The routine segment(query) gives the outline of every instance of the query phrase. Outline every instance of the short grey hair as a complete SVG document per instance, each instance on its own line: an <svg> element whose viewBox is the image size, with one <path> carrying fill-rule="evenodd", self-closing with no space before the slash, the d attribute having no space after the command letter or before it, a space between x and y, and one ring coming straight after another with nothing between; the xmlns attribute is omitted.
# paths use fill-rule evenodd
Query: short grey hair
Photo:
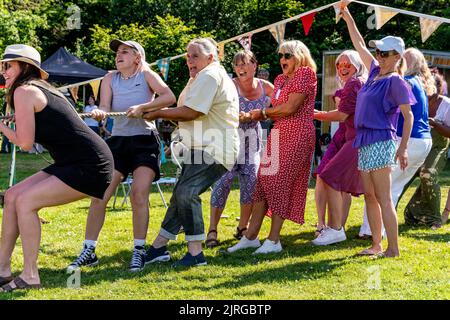
<svg viewBox="0 0 450 320"><path fill-rule="evenodd" d="M356 72L353 77L362 77L365 81L367 78L367 70L360 56L357 51L353 50L344 50L336 59L336 64L338 63L341 57L346 56L349 60L351 64L355 67L356 71Z"/></svg>
<svg viewBox="0 0 450 320"><path fill-rule="evenodd" d="M212 54L213 58L213 61L217 62L219 61L217 45L216 41L211 38L197 38L192 40L188 43L187 48L194 45L198 47L201 53L206 56Z"/></svg>

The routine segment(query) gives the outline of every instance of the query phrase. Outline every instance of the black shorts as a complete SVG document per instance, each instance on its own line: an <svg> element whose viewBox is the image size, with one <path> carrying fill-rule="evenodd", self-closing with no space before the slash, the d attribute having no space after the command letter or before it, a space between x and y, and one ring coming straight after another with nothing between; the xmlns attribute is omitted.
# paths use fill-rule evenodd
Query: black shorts
<svg viewBox="0 0 450 320"><path fill-rule="evenodd" d="M155 181L159 180L160 176L160 140L158 136L153 133L150 135L122 136L113 136L106 140L106 142L111 150L114 158L114 169L118 171L123 175L124 179L137 168L141 166L149 167L151 169L155 172Z"/></svg>

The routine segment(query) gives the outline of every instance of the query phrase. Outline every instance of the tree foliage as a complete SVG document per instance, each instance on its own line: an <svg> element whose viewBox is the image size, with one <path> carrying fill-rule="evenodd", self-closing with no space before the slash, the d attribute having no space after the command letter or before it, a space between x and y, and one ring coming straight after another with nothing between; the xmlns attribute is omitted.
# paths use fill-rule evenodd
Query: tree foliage
<svg viewBox="0 0 450 320"><path fill-rule="evenodd" d="M34 46L41 50L43 58L47 57L59 47L64 46L82 58L93 64L103 68L110 69L114 67L114 57L108 46L110 40L114 38L132 39L140 42L146 50L148 63L160 58L174 56L184 52L186 44L193 38L208 35L219 41L268 25L321 6L331 3L331 0L298 1L294 0L74 0L70 2L59 0L0 0L0 50L10 43L26 43ZM425 43L421 43L419 18L398 14L379 30L371 30L367 28L367 20L372 13L367 13L367 6L352 2L350 9L365 40L376 39L386 35L396 35L404 38L407 46L413 46L422 49L449 51L450 29L448 24L443 24ZM344 21L335 24L335 11L331 8L316 14L309 36L305 37L301 21L294 21L287 24L285 39L301 39L310 49L320 69L322 52L326 50L346 49L352 47ZM253 35L252 49L262 64L269 66L272 80L280 71L276 51L278 45L269 32L266 31ZM414 0L370 0L374 3L449 18L448 0L418 1ZM177 93L186 81L187 74L183 58L170 62L169 84ZM68 29L69 9L74 5L79 7L81 20L79 29ZM226 45L224 66L231 72L231 57L241 46L235 42Z"/></svg>

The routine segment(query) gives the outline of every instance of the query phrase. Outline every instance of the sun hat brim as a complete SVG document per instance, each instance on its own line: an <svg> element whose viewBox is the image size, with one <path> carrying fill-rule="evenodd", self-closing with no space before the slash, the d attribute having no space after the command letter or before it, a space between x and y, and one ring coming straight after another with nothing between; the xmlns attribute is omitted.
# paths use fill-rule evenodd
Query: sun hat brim
<svg viewBox="0 0 450 320"><path fill-rule="evenodd" d="M48 79L49 75L46 71L41 68L36 62L29 58L25 57L14 57L12 58L7 58L0 60L0 62L19 61L24 62L30 64L34 66L40 70L41 79L45 79L44 80Z"/></svg>

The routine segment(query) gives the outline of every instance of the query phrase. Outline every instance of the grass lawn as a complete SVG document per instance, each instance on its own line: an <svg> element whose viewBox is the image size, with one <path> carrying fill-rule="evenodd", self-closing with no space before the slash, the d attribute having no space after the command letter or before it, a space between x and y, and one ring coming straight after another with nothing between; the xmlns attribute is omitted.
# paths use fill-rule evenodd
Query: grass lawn
<svg viewBox="0 0 450 320"><path fill-rule="evenodd" d="M354 198L347 226L348 241L333 246L315 247L311 244L316 219L313 188L308 194L305 225L301 226L287 221L282 232L283 253L264 256L252 256L252 250L225 255L219 251L237 242L232 236L239 216L239 191L237 186L232 191L224 213L229 218L222 219L219 228L220 248L204 250L208 262L208 266L178 271L171 268L169 263L147 266L144 271L137 273L127 272L132 246L132 228L130 207L126 205L121 210L120 205L113 211L111 200L97 250L100 262L97 267L81 270L81 287L76 289L67 287L68 276L64 270L81 250L89 201L88 199L67 205L42 210L39 215L50 223L42 224L42 238L39 262L43 290L4 294L0 294L1 299L219 299L450 299L450 223L436 231L424 227L411 228L404 225L403 209L415 189L410 188L399 204L400 244L401 258L372 260L366 257L354 257L356 253L367 247L369 242L354 239L362 222L363 198ZM165 212L160 196L154 187L151 196L150 224L148 238L149 243L155 238ZM39 155L18 154L17 165L18 182L47 164ZM8 182L9 155L0 154L0 189L4 190ZM169 249L174 259L182 258L186 250L183 234L178 241L170 243ZM22 248L19 240L13 256L13 272L20 272L22 265ZM450 166L446 167L441 180L443 199L441 203L442 209L450 182ZM202 195L205 221L209 221L209 207L210 191ZM266 217L261 233L262 241L267 236L270 222ZM163 172L172 176L175 170L173 165L164 165ZM172 187L168 186L163 188L166 201L170 199Z"/></svg>

